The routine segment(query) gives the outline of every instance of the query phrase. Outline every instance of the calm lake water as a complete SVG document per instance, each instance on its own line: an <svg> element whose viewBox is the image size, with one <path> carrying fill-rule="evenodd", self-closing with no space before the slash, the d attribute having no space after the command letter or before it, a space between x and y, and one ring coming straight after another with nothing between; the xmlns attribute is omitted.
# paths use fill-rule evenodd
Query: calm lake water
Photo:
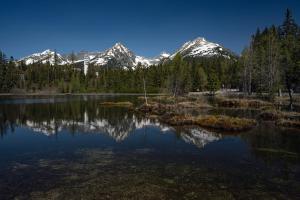
<svg viewBox="0 0 300 200"><path fill-rule="evenodd" d="M281 129L269 123L262 123L253 130L237 134L217 132L196 127L187 127L175 128L143 117L125 108L102 107L99 102L124 100L139 103L136 96L68 96L62 97L0 98L0 199L300 199L300 131L289 129ZM253 117L258 113L254 110L242 110L221 109L200 111L209 113L226 114L234 116Z"/></svg>

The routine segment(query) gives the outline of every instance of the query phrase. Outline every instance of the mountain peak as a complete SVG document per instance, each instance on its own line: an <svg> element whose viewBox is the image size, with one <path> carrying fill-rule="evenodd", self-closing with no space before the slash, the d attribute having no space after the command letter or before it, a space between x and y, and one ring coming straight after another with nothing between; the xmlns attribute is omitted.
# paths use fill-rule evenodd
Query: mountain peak
<svg viewBox="0 0 300 200"><path fill-rule="evenodd" d="M110 55L114 55L115 53L128 54L132 54L130 50L121 43L119 42L117 42L114 46L107 50L107 53Z"/></svg>
<svg viewBox="0 0 300 200"><path fill-rule="evenodd" d="M125 47L121 42L117 42L113 47Z"/></svg>
<svg viewBox="0 0 300 200"><path fill-rule="evenodd" d="M39 62L44 63L44 64L49 62L52 65L56 64L55 63L55 51L49 50L51 49L47 49L40 53L35 53L29 56L23 58L18 61L24 61L26 65L27 65ZM62 65L63 65L67 64L67 60L61 56L61 55L57 53L57 64Z"/></svg>
<svg viewBox="0 0 300 200"><path fill-rule="evenodd" d="M174 53L171 57L172 58L178 53L182 55L184 57L204 57L221 56L228 57L229 52L225 52L224 48L222 48L219 44L208 41L205 38L201 37L197 37L197 38L191 41L186 42L179 50Z"/></svg>
<svg viewBox="0 0 300 200"><path fill-rule="evenodd" d="M31 55L33 56L41 56L45 55L54 54L54 52L49 49L47 49L39 53L35 53Z"/></svg>
<svg viewBox="0 0 300 200"><path fill-rule="evenodd" d="M49 49L47 49L43 51L42 54L48 54L54 52Z"/></svg>
<svg viewBox="0 0 300 200"><path fill-rule="evenodd" d="M116 49L120 51L129 51L127 47L125 47L122 43L118 42L110 49Z"/></svg>
<svg viewBox="0 0 300 200"><path fill-rule="evenodd" d="M198 37L193 40L193 41L206 42L206 39L203 37Z"/></svg>
<svg viewBox="0 0 300 200"><path fill-rule="evenodd" d="M198 37L193 40L187 42L182 46L187 46L189 47L197 45L205 45L211 43L211 44L215 44L216 43L212 43L208 41L203 37ZM216 45L218 45L217 43Z"/></svg>
<svg viewBox="0 0 300 200"><path fill-rule="evenodd" d="M152 58L148 58L141 56L136 55L136 54L126 47L120 42L115 43L112 47L108 49L103 52L81 52L77 53L75 63L83 63L84 58L89 58L89 63L99 66L106 66L119 67L127 69L133 69L140 63L144 66L154 65L165 62L167 60L171 60L178 53L183 57L197 58L198 57L204 57L221 56L226 58L230 58L233 54L228 50L224 48L218 44L208 41L203 37L198 37L193 40L191 40L183 44L175 53L171 55L165 52L163 52L156 57ZM18 61L23 61L27 64L38 63L36 62L55 64L55 62L60 65L69 64L72 62L68 60L68 56L61 56L58 52L55 60L55 50L47 49L42 52L33 54L24 58L23 58Z"/></svg>

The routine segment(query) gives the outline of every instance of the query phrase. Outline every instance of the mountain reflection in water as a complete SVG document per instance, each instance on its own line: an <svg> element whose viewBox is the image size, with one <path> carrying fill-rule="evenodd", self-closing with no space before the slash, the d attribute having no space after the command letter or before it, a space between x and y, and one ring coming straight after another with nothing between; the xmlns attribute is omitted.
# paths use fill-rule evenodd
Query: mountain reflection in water
<svg viewBox="0 0 300 200"><path fill-rule="evenodd" d="M3 104L1 107L3 115L0 116L1 135L4 135L10 128L12 131L17 127L29 128L32 132L42 134L46 136L52 136L57 135L64 130L66 130L72 134L81 133L106 134L118 142L124 141L129 135L137 130L147 127L157 127L163 133L171 130L176 131L175 129L171 127L154 120L137 115L125 108L104 107L96 100L91 100L87 101L86 96L83 101L75 101L65 102L61 100L57 101L52 100L50 103L44 100L39 104L37 100L32 101L34 104L29 104L27 100L25 104ZM202 148L208 143L218 140L221 136L220 134L216 134L209 131L198 128L189 128L184 131L180 131L179 135L185 142L196 145L197 147Z"/></svg>
<svg viewBox="0 0 300 200"><path fill-rule="evenodd" d="M181 127L171 127L156 120L146 118L126 108L116 107L104 107L99 104L104 101L130 101L137 105L138 99L132 96L70 96L66 97L48 97L41 100L37 97L0 100L0 170L0 199L179 199L277 199L299 199L300 177L300 166L299 162L300 148L300 134L295 130L278 128L271 123L261 123L252 130L236 134L217 132L191 126ZM234 113L216 108L213 112L245 116L255 114L251 111L234 110Z"/></svg>

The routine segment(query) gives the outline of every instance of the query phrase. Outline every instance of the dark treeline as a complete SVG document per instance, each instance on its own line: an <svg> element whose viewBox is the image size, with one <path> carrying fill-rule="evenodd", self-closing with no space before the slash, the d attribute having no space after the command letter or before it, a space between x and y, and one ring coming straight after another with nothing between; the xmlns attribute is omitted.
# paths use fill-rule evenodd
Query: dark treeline
<svg viewBox="0 0 300 200"><path fill-rule="evenodd" d="M266 28L262 31L258 29L256 33L252 36L250 45L242 53L240 59L240 64L243 68L241 79L242 83L242 88L244 92L250 94L254 92L259 94L266 93L272 98L278 91L280 94L282 89L289 93L291 104L292 102L292 93L295 91L299 91L300 73L300 32L299 27L294 20L290 11L288 9L285 14L285 18L283 23L280 27L273 26Z"/></svg>
<svg viewBox="0 0 300 200"><path fill-rule="evenodd" d="M180 55L176 55L174 59L163 64L152 66L146 68L140 65L133 69L125 69L110 67L101 67L90 65L86 75L76 65L50 65L50 63L37 63L26 65L23 63L16 63L13 59L7 60L4 54L1 53L2 57L0 62L1 72L1 92L10 92L13 90L19 91L19 89L30 92L36 92L44 90L51 90L55 89L59 92L67 93L88 92L144 92L144 81L145 79L147 92L170 92L175 95L179 95L191 91L204 91L206 90L215 91L221 87L232 87L234 88L238 86L237 72L238 72L236 63L237 59L232 60L222 57L218 57L204 58L196 60L191 60L183 59Z"/></svg>
<svg viewBox="0 0 300 200"><path fill-rule="evenodd" d="M124 69L109 67L99 67L90 65L86 75L74 65L63 65L65 66L36 63L27 66L23 63L16 64L13 58L7 59L5 55L0 52L0 92L24 91L31 92L36 92L44 90L54 90L65 93L88 92L144 92L144 81L145 83L147 92L169 92L175 95L180 95L190 91L209 91L212 93L221 88L231 88L238 89L250 95L254 92L257 94L266 94L272 98L277 92L284 91L288 92L292 101L292 92L298 90L300 77L300 34L299 27L292 17L291 12L287 10L283 24L279 26L272 26L261 31L259 30L252 36L250 45L242 53L240 57L232 57L229 59L222 56L218 56L206 58L189 59L183 58L179 55L175 56L172 60L156 66L151 66L146 68L142 66L137 66L136 69Z"/></svg>

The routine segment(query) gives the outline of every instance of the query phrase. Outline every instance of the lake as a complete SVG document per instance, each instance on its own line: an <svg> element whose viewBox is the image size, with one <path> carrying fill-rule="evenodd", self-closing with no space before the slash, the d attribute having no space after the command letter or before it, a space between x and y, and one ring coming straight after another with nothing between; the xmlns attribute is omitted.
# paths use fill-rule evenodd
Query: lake
<svg viewBox="0 0 300 200"><path fill-rule="evenodd" d="M63 96L1 97L0 105L0 199L300 199L300 131L275 127L272 123L260 123L256 128L242 133L220 132L191 126L187 127L172 127L155 120L146 118L126 108L101 106L100 103L106 101L130 101L139 104L137 96L116 96L112 95L100 96L71 96ZM234 116L254 117L256 112L252 110L219 109L204 112L227 114Z"/></svg>

